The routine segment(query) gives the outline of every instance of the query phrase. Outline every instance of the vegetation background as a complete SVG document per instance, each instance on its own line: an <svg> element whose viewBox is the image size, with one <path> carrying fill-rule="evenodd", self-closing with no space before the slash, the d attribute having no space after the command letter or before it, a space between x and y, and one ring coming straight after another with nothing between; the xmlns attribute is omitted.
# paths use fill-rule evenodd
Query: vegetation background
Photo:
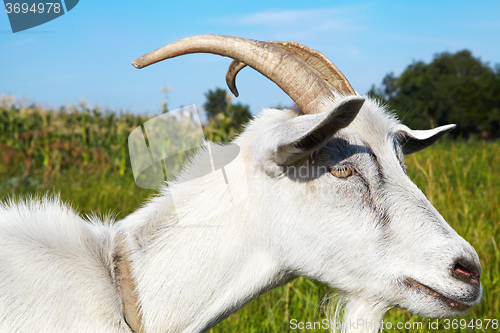
<svg viewBox="0 0 500 333"><path fill-rule="evenodd" d="M406 157L409 177L418 185L453 228L473 245L480 257L483 271L481 279L484 290L483 301L468 314L450 322L450 329L445 329L446 322L441 318L437 332L499 332L500 308L500 253L498 243L500 236L500 143L497 139L500 135L500 65L492 68L476 59L467 50L455 54L441 53L429 64L418 62L411 64L401 76L387 75L380 87L374 86L369 93L382 100L409 126L422 129L450 123L458 123L458 130L435 145L421 152ZM148 117L90 107L83 103L72 107L49 109L32 104L23 103L10 96L2 95L0 106L0 200L12 197L59 195L83 214L114 215L118 220L130 213L156 191L140 189L134 182L128 154L127 139L132 130L146 121ZM325 285L305 278L299 278L258 298L211 330L211 332L326 332L320 328L291 330L290 320L295 319L299 322L321 322L324 318L325 296L334 294ZM212 141L230 141L242 128L251 115L247 106L232 103L225 90L217 89L207 93L205 107L208 119L204 127L205 136ZM393 323L393 329L388 331L426 332L428 320L399 309L392 309L384 321ZM396 322L409 323L424 322L423 329L395 329ZM169 109L165 103L161 110Z"/></svg>

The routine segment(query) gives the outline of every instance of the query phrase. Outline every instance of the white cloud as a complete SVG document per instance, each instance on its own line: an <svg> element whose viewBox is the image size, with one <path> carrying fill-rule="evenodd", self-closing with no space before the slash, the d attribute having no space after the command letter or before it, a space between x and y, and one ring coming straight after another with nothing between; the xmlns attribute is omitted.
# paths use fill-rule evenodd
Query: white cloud
<svg viewBox="0 0 500 333"><path fill-rule="evenodd" d="M331 35L341 35L353 33L364 30L362 22L364 18L362 7L342 7L338 8L311 9L299 10L269 10L250 14L238 17L233 17L223 22L229 25L264 30L268 38L292 40L302 40L314 37L315 39L323 38L326 34Z"/></svg>
<svg viewBox="0 0 500 333"><path fill-rule="evenodd" d="M19 47L32 44L36 41L35 40L34 38L30 36L31 37L17 39L13 38L8 42L2 45L2 48L6 49L8 48L15 47Z"/></svg>

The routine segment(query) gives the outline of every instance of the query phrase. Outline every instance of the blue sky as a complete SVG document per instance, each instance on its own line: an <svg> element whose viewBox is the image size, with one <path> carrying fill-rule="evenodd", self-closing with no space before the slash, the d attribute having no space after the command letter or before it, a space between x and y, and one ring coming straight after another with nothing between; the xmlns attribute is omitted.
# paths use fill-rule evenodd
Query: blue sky
<svg viewBox="0 0 500 333"><path fill-rule="evenodd" d="M5 9L0 10L0 92L51 107L76 104L85 99L89 105L138 113L158 114L164 97L161 86L170 86L168 101L171 109L190 104L201 106L204 102L204 93L217 87L225 87L225 72L231 60L213 55L189 55L169 60L141 70L134 69L130 64L133 59L168 43L191 35L212 33L232 35L262 40L296 41L318 50L331 59L348 78L356 91L364 95L373 84L378 84L388 72L400 73L414 60L431 61L434 54L445 51L454 52L467 48L477 57L492 64L500 63L500 1L353 1L188 1L134 1L126 0L88 1L82 0L73 10L55 20L23 32L12 34ZM287 97L278 87L248 67L237 76L240 95L235 101L250 105L252 113L256 113L263 107L292 104Z"/></svg>

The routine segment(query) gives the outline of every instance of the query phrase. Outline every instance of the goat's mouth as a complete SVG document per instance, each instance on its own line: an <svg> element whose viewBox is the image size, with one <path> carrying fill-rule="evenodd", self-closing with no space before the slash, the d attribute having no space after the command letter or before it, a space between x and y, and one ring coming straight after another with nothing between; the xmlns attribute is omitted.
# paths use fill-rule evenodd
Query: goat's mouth
<svg viewBox="0 0 500 333"><path fill-rule="evenodd" d="M459 312L464 312L471 308L472 305L469 305L458 300L447 297L433 289L411 278L406 278L404 282L405 286L419 293L426 294L438 300L443 304L447 305L451 310Z"/></svg>

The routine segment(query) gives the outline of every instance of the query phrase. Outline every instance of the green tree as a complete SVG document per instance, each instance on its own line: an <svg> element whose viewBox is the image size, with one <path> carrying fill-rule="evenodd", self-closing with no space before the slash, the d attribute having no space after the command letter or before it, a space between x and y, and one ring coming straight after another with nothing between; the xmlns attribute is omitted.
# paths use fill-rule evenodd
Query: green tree
<svg viewBox="0 0 500 333"><path fill-rule="evenodd" d="M457 129L452 134L466 136L477 134L486 137L500 137L500 64L493 68L473 57L470 51L464 50L454 54L446 53L437 54L431 63L427 64L421 61L409 65L400 77L395 77L393 73L388 74L383 80L381 87L372 87L369 94L379 98L388 103L390 107L394 109L403 122L415 128L425 128L452 123L457 124Z"/></svg>
<svg viewBox="0 0 500 333"><path fill-rule="evenodd" d="M218 88L215 90L209 90L205 95L206 101L204 105L205 110L209 119L210 120L214 119L219 113L225 113L228 105L227 100L227 93L224 89Z"/></svg>
<svg viewBox="0 0 500 333"><path fill-rule="evenodd" d="M209 139L215 141L230 141L235 135L241 131L243 126L252 116L249 110L249 107L240 103L234 104L231 103L231 96L227 94L226 90L219 88L214 90L210 90L205 94L206 100L204 107L210 123L207 129Z"/></svg>

